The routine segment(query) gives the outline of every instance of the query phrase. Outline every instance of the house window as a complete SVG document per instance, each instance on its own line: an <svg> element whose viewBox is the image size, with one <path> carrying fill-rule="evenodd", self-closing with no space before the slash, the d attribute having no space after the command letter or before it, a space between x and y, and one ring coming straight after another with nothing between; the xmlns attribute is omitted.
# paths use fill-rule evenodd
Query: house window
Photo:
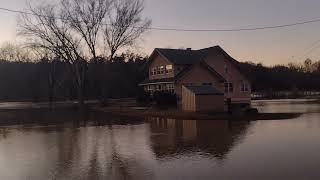
<svg viewBox="0 0 320 180"><path fill-rule="evenodd" d="M224 65L224 70L227 75L229 71L229 68L227 64Z"/></svg>
<svg viewBox="0 0 320 180"><path fill-rule="evenodd" d="M241 81L240 84L240 90L243 92L248 92L249 90L249 84L247 82L243 81Z"/></svg>
<svg viewBox="0 0 320 180"><path fill-rule="evenodd" d="M163 66L158 67L160 68L160 74L164 74L165 72L165 67Z"/></svg>
<svg viewBox="0 0 320 180"><path fill-rule="evenodd" d="M160 85L156 85L155 88L156 91L160 91L161 90L161 86Z"/></svg>
<svg viewBox="0 0 320 180"><path fill-rule="evenodd" d="M170 73L173 72L173 66L171 65L166 65L166 73Z"/></svg>
<svg viewBox="0 0 320 180"><path fill-rule="evenodd" d="M153 75L151 76L156 75L157 69L158 68L152 68L151 71L151 75Z"/></svg>
<svg viewBox="0 0 320 180"><path fill-rule="evenodd" d="M174 84L167 84L166 87L167 91L173 93L174 93Z"/></svg>
<svg viewBox="0 0 320 180"><path fill-rule="evenodd" d="M156 67L156 72L157 70L156 74L159 75L160 73L160 67Z"/></svg>
<svg viewBox="0 0 320 180"><path fill-rule="evenodd" d="M224 84L225 89L225 93L232 93L233 91L233 83L228 82Z"/></svg>
<svg viewBox="0 0 320 180"><path fill-rule="evenodd" d="M153 91L153 86L149 85L148 87L147 85L147 91L152 93Z"/></svg>

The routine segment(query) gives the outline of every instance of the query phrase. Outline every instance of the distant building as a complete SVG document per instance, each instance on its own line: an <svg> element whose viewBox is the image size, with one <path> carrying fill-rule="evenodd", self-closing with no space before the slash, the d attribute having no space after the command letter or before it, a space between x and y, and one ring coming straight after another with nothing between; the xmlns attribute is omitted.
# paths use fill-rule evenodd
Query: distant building
<svg viewBox="0 0 320 180"><path fill-rule="evenodd" d="M164 91L176 94L179 107L188 107L182 103L191 101L193 100L188 98L196 98L200 105L197 107L202 107L210 105L216 109L224 105L220 100L214 101L214 99L220 99L216 96L223 96L224 101L227 102L227 100L233 104L251 104L251 88L250 83L246 77L241 73L238 67L238 62L230 56L219 46L212 47L198 50L186 49L162 49L158 48L154 50L149 59L149 77L139 85L144 87L144 90L152 94L157 91ZM193 108L193 110L189 108L184 108L184 110L199 111L204 110L201 108ZM209 98L203 98L203 96L212 96ZM187 91L182 91L184 86ZM205 108L205 110L210 110L210 108ZM189 94L193 93L195 97ZM204 103L198 101L207 101ZM207 90L207 93L202 92ZM208 99L213 99L209 102Z"/></svg>

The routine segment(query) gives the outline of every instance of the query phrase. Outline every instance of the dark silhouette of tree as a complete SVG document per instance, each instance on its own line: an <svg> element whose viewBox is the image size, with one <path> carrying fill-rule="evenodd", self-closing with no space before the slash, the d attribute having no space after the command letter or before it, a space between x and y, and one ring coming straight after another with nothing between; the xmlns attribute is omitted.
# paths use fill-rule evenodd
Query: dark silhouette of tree
<svg viewBox="0 0 320 180"><path fill-rule="evenodd" d="M108 25L105 26L104 33L105 41L108 47L109 47L110 55L109 59L112 60L118 50L124 47L133 45L136 40L151 26L151 19L142 19L142 14L144 7L144 0L116 0L114 6L115 7L108 15L110 21Z"/></svg>
<svg viewBox="0 0 320 180"><path fill-rule="evenodd" d="M69 100L74 100L77 96L77 89L75 84L74 84L72 72L69 71L68 63L57 58L52 60L44 58L40 60L33 62L0 61L0 101L46 101ZM101 99L102 97L109 98L135 97L138 92L138 84L145 79L147 75L147 71L144 67L146 63L147 59L138 56L130 57L126 55L115 56L116 61L112 62L102 59L91 60L88 64L88 68L87 75L85 79L84 98L87 99Z"/></svg>
<svg viewBox="0 0 320 180"><path fill-rule="evenodd" d="M314 62L308 58L303 64L298 64L290 63L287 65L276 65L272 67L266 67L261 64L257 64L250 62L240 63L239 65L242 70L251 81L253 90L257 92L280 91L304 90L307 91L320 91L320 79L319 62Z"/></svg>
<svg viewBox="0 0 320 180"><path fill-rule="evenodd" d="M58 59L64 61L75 86L80 107L83 107L86 94L86 85L88 77L88 64L92 59L95 61L101 57L105 57L103 53L104 42L99 43L99 39L106 39L108 47L112 53L112 58L120 48L129 46L144 33L149 26L151 22L150 20L142 20L141 13L143 9L144 5L142 0L61 0L59 5L48 4L44 4L34 7L30 5L28 9L30 13L22 15L19 25L19 34L28 39L28 46L37 49L43 49L48 51L53 54Z"/></svg>

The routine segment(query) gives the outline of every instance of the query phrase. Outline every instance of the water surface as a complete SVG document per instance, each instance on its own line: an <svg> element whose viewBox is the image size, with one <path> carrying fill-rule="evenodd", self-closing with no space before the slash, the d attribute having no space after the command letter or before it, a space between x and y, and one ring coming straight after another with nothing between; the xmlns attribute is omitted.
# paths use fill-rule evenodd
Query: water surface
<svg viewBox="0 0 320 180"><path fill-rule="evenodd" d="M306 113L296 119L288 120L258 121L203 121L164 119L156 118L134 119L113 118L100 115L76 116L65 112L61 114L32 113L32 115L11 111L12 115L1 116L5 118L17 119L18 118L43 120L43 123L35 123L0 127L0 180L41 180L48 179L61 180L112 179L116 180L129 179L137 180L146 179L159 180L170 179L174 180L215 179L300 179L320 179L320 105L310 102L285 100L287 101L261 101L253 103L263 112L302 112ZM70 120L57 125L49 120L55 118Z"/></svg>

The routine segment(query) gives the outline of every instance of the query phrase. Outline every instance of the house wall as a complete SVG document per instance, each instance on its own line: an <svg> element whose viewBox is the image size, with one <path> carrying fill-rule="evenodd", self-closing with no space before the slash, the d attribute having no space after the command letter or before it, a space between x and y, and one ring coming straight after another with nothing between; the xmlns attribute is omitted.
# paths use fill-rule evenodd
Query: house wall
<svg viewBox="0 0 320 180"><path fill-rule="evenodd" d="M169 73L153 75L151 73L152 69L155 67L170 65L174 65L171 63L166 59L162 56L158 54L157 54L154 59L149 68L149 79L152 80L157 79L170 78L174 77L174 69L173 67L173 71Z"/></svg>
<svg viewBox="0 0 320 180"><path fill-rule="evenodd" d="M225 98L231 98L232 102L249 103L250 103L251 99L251 86L247 78L243 76L235 65L231 63L229 59L226 58L224 54L220 53L217 57L217 53L209 53L209 57L205 60L207 64L213 68L229 82L232 82L233 86L233 92L231 93L225 93ZM241 91L242 80L243 81L250 85L249 86L249 91L245 92ZM225 65L228 69L228 72L225 71ZM222 93L223 91L224 93L224 87L223 89Z"/></svg>
<svg viewBox="0 0 320 180"><path fill-rule="evenodd" d="M222 95L196 95L185 87L183 85L182 88L182 95L181 106L183 111L194 112L223 112L225 111L224 106L224 96Z"/></svg>
<svg viewBox="0 0 320 180"><path fill-rule="evenodd" d="M197 65L191 69L181 80L180 82L176 84L175 89L176 94L178 99L178 105L182 104L181 103L182 91L182 85L185 84L190 84L192 83L194 85L201 85L204 83L212 83L213 86L222 92L224 92L224 84L222 83L214 76L207 70L201 66L199 65Z"/></svg>
<svg viewBox="0 0 320 180"><path fill-rule="evenodd" d="M224 104L224 96L222 95L197 95L195 98L196 107L196 111L199 112L203 111L206 112L223 112L225 111Z"/></svg>
<svg viewBox="0 0 320 180"><path fill-rule="evenodd" d="M189 90L185 87L183 85L182 90L182 96L183 98L181 100L182 110L184 111L195 112L196 110L196 106L195 95Z"/></svg>

